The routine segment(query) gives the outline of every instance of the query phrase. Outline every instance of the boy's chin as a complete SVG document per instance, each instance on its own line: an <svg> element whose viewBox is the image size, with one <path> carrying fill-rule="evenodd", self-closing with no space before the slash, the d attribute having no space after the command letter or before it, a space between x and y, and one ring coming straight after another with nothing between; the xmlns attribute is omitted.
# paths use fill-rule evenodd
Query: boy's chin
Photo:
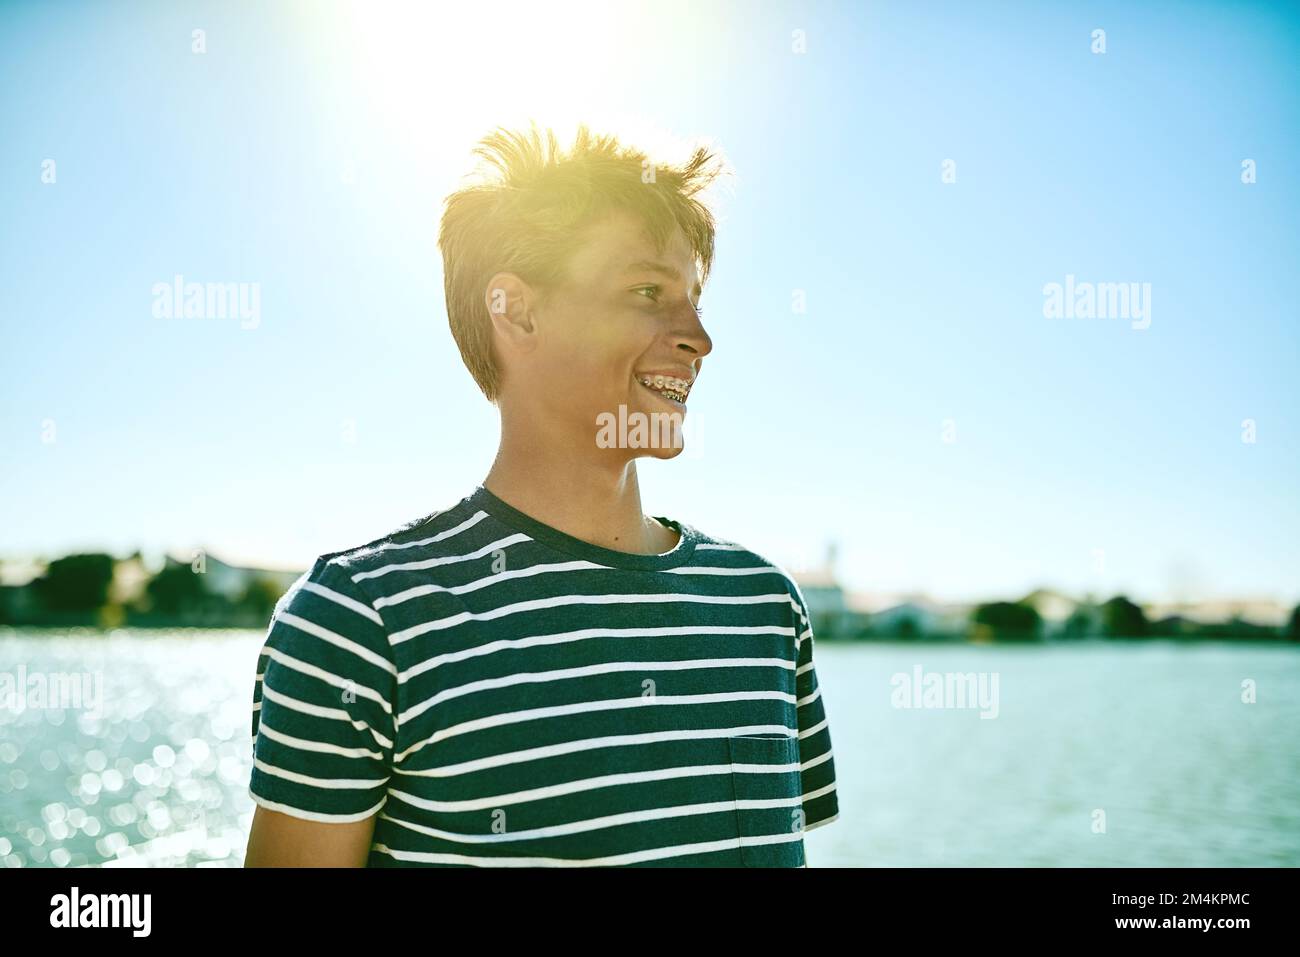
<svg viewBox="0 0 1300 957"><path fill-rule="evenodd" d="M684 450L684 443L679 441L676 446L640 449L632 450L637 453L638 457L647 457L665 460L671 459L680 455Z"/></svg>
<svg viewBox="0 0 1300 957"><path fill-rule="evenodd" d="M681 454L685 446L685 411L668 411L650 407L621 405L617 412L603 411L595 416L595 443L601 448L620 451L629 459L644 457L671 459Z"/></svg>

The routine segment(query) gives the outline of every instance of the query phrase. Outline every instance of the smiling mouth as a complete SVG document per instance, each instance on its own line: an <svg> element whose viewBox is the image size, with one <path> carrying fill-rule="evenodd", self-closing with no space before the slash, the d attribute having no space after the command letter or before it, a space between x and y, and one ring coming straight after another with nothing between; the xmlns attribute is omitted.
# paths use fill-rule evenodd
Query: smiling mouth
<svg viewBox="0 0 1300 957"><path fill-rule="evenodd" d="M687 380L668 376L657 375L653 376L637 376L638 382L651 391L661 395L676 403L684 405L693 383Z"/></svg>

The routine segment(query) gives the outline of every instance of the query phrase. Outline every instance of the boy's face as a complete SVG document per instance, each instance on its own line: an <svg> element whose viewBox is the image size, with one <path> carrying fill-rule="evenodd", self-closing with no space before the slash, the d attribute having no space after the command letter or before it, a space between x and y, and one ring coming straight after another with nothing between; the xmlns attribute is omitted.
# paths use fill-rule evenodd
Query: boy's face
<svg viewBox="0 0 1300 957"><path fill-rule="evenodd" d="M619 212L586 227L586 242L570 260L567 281L536 307L537 342L512 363L505 378L522 387L534 413L545 415L544 421L533 420L545 431L607 448L611 432L628 459L643 455L669 459L682 451L681 429L691 388L712 345L696 311L702 291L694 255L679 229L659 252L634 216ZM608 412L615 424L600 437L598 418ZM637 441L634 429L640 415L646 424L638 448L626 448Z"/></svg>

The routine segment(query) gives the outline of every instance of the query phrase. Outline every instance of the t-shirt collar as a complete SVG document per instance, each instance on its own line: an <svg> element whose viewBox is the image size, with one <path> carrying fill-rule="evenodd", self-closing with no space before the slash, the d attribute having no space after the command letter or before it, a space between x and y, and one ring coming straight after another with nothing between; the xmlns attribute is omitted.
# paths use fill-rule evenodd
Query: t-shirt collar
<svg viewBox="0 0 1300 957"><path fill-rule="evenodd" d="M557 550L600 565L635 570L662 570L685 565L692 556L698 537L694 529L687 524L660 516L651 516L666 526L679 532L680 538L676 546L668 552L657 554L639 554L610 549L587 542L544 523L530 516L502 500L481 484L465 500L471 508L482 510L503 524Z"/></svg>

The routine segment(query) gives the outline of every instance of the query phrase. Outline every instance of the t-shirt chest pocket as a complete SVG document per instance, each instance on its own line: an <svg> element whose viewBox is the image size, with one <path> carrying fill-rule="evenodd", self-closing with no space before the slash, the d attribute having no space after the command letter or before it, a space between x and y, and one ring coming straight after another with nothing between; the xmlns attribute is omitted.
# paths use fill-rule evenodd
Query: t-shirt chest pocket
<svg viewBox="0 0 1300 957"><path fill-rule="evenodd" d="M787 734L735 736L728 738L736 821L742 865L752 867L802 867L805 863L798 739Z"/></svg>

